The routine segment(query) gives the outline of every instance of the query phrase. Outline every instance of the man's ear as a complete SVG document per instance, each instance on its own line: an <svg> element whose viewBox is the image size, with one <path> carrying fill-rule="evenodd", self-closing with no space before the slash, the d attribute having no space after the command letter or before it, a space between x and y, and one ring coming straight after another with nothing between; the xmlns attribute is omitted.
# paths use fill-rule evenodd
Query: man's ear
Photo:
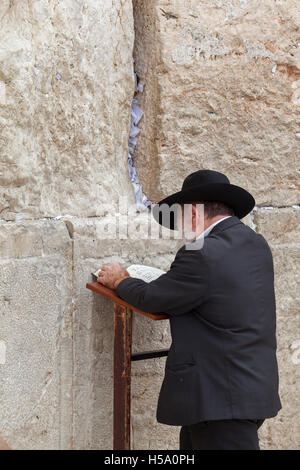
<svg viewBox="0 0 300 470"><path fill-rule="evenodd" d="M204 229L204 221L206 216L204 210L204 204L201 202L199 202L192 206L192 217L193 225L195 225L196 229L201 228L202 232Z"/></svg>
<svg viewBox="0 0 300 470"><path fill-rule="evenodd" d="M193 223L194 221L196 222L198 214L197 211L196 205L192 204L192 219Z"/></svg>
<svg viewBox="0 0 300 470"><path fill-rule="evenodd" d="M199 215L197 210L196 205L193 204L192 207L192 230L195 231L196 231L196 230L198 223L198 217Z"/></svg>

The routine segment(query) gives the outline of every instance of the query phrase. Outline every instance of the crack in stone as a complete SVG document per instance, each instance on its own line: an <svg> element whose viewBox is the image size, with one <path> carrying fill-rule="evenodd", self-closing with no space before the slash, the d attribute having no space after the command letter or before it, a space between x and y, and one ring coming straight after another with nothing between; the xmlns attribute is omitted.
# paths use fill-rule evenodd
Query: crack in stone
<svg viewBox="0 0 300 470"><path fill-rule="evenodd" d="M89 219L101 220L106 217L100 216L76 216L65 215L67 216L44 217L40 218L36 218L20 219L21 218L13 219L0 219L0 224L11 223L16 223L22 220L22 223L39 221L46 220L58 220L62 219L66 222L68 231L71 239L73 239L74 228L69 228L73 226L69 220L63 217L76 218L80 220ZM277 209L293 209L300 210L300 205L296 204L291 205L273 206L255 206L253 210L256 211L263 211ZM109 214L112 215L114 214Z"/></svg>

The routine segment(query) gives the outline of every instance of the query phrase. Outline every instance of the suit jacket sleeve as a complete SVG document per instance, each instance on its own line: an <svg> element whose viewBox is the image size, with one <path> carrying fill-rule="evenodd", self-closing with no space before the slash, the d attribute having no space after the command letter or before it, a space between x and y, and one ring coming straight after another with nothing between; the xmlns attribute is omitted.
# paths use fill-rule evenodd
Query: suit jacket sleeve
<svg viewBox="0 0 300 470"><path fill-rule="evenodd" d="M201 250L188 250L181 248L177 253L175 258L170 267L170 270L156 279L148 283L137 278L132 277L123 279L118 285L116 289L117 295L134 307L149 313L166 313L171 316L184 314L189 312L194 308L202 303L208 294L209 279L208 272L208 266L202 253Z"/></svg>

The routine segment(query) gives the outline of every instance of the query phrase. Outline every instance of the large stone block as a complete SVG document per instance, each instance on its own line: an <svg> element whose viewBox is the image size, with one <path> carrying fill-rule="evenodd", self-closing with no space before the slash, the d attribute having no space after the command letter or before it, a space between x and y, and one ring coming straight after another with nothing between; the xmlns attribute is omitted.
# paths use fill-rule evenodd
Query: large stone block
<svg viewBox="0 0 300 470"><path fill-rule="evenodd" d="M286 316L288 312L294 311L295 316L299 311L300 303L299 290L298 286L299 282L299 267L300 261L299 257L300 249L299 228L300 210L295 208L288 208L284 209L255 210L253 220L254 226L257 232L262 234L269 244L273 255L277 312L277 316Z"/></svg>
<svg viewBox="0 0 300 470"><path fill-rule="evenodd" d="M127 160L131 102L134 91L134 82L132 53L134 32L131 0L76 1L50 2L46 0L33 0L29 2L14 2L3 0L0 6L1 31L0 38L0 127L1 131L0 150L0 218L10 220L21 215L25 218L51 217L64 214L92 216L105 214L104 203L108 202L116 207L119 195L127 195L133 201L134 195L128 176Z"/></svg>
<svg viewBox="0 0 300 470"><path fill-rule="evenodd" d="M284 209L254 210L254 222L257 232L261 233L269 243L272 251L274 263L275 287L277 314L277 353L279 368L279 378L282 407L277 417L266 421L260 430L261 444L263 449L299 449L300 430L299 425L299 395L298 390L299 386L300 360L299 362L300 337L299 326L300 322L299 271L299 254L300 250L299 235L299 209L288 208Z"/></svg>
<svg viewBox="0 0 300 470"><path fill-rule="evenodd" d="M0 340L2 347L0 366L0 411L1 433L13 449L67 449L72 447L72 274L72 243L64 221L47 221L31 222L8 223L0 225L0 303L1 307L0 322Z"/></svg>
<svg viewBox="0 0 300 470"><path fill-rule="evenodd" d="M180 189L183 178L190 172L203 168L209 168L224 172L228 175L232 183L241 185L253 193L258 205L270 205L285 206L299 203L299 166L297 158L299 143L299 128L300 50L298 32L300 19L297 0L289 0L285 2L249 0L242 1L223 1L193 0L182 2L175 0L134 0L135 12L136 45L135 49L136 69L145 87L140 99L144 114L135 159L138 174L149 199L156 200Z"/></svg>
<svg viewBox="0 0 300 470"><path fill-rule="evenodd" d="M299 351L300 347L299 326L300 317L299 314L299 301L298 303L298 311L296 314L293 308L277 321L277 336L279 376L279 386L282 408L276 418L266 420L259 433L261 441L261 445L262 449L287 450L292 450L299 449L300 435L300 430L299 421L300 415L299 411L300 407L299 392L300 370Z"/></svg>
<svg viewBox="0 0 300 470"><path fill-rule="evenodd" d="M273 245L300 243L300 212L299 208L290 207L279 209L274 208L254 210L253 213L253 217L257 232L262 233L269 243Z"/></svg>
<svg viewBox="0 0 300 470"><path fill-rule="evenodd" d="M175 255L178 240L146 239L132 231L133 238L119 239L119 237L111 238L109 233L104 239L104 224L114 224L114 217L85 219L74 219L67 221L74 240L74 269L73 273L74 307L74 449L112 449L113 397L113 306L112 302L86 289L86 283L91 281L91 274L104 263L119 262L125 267L135 263L149 264L167 271ZM147 424L150 419L154 424L156 400L155 389L144 398L140 394L148 381L155 380L156 388L163 379L163 368L165 357L157 361L145 361L137 366L133 363L132 372L133 380L132 421L132 444L135 450L153 445L153 427L146 429L147 439L142 442L138 431L134 432L136 422L137 429ZM169 321L155 322L133 313L133 352L169 347L170 342ZM131 217L131 223L147 222L148 214L141 214L136 217ZM120 223L120 232L124 234L126 223ZM140 414L136 415L138 410L143 410ZM163 432L159 431L162 439Z"/></svg>

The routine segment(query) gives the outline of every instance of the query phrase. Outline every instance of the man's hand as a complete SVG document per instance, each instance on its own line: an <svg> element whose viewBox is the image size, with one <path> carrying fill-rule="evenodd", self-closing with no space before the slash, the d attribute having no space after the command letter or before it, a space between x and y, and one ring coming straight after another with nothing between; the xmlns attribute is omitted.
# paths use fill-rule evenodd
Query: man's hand
<svg viewBox="0 0 300 470"><path fill-rule="evenodd" d="M119 263L110 263L102 266L98 276L97 281L98 282L111 289L116 289L121 280L131 276L126 269L122 267Z"/></svg>

